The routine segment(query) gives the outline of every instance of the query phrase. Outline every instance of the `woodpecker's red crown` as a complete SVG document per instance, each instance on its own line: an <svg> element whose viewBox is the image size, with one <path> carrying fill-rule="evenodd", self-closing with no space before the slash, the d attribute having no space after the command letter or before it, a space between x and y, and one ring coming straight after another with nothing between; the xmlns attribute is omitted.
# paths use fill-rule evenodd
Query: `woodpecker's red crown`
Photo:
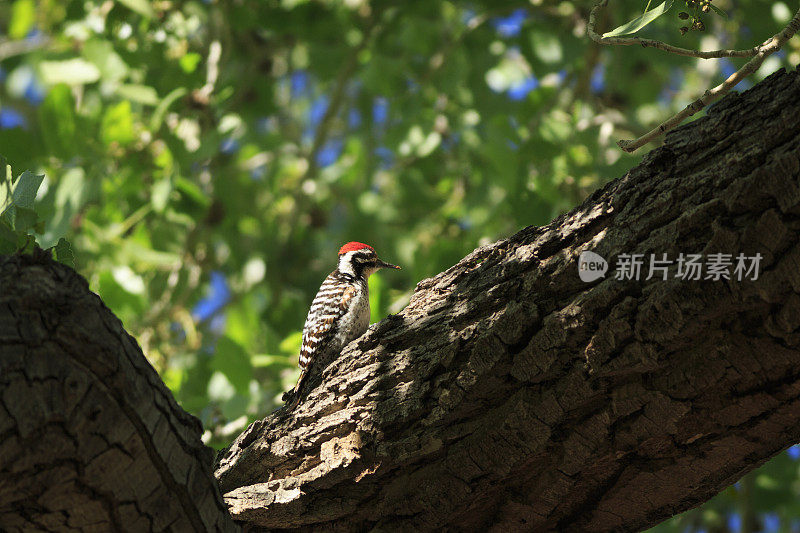
<svg viewBox="0 0 800 533"><path fill-rule="evenodd" d="M372 250L374 253L374 248L364 243L358 242L352 241L354 242L349 242L342 246L339 251L337 255L342 255L348 252L357 250L366 249Z"/></svg>

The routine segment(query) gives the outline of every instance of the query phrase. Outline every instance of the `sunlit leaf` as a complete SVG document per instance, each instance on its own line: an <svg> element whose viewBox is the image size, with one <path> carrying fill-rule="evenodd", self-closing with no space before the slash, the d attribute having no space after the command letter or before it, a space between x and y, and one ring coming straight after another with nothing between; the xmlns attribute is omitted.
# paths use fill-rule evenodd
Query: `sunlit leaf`
<svg viewBox="0 0 800 533"><path fill-rule="evenodd" d="M602 35L602 37L612 37L633 34L640 30L668 11L672 6L674 0L665 0L662 4L646 12L640 16L618 27L613 30Z"/></svg>
<svg viewBox="0 0 800 533"><path fill-rule="evenodd" d="M156 212L162 212L165 208L168 202L170 193L172 192L172 182L168 179L163 179L152 186L151 197L153 208Z"/></svg>
<svg viewBox="0 0 800 533"><path fill-rule="evenodd" d="M117 143L124 146L130 143L136 138L133 129L133 120L130 102L126 100L108 108L103 118L101 128L101 137L106 145Z"/></svg>
<svg viewBox="0 0 800 533"><path fill-rule="evenodd" d="M297 331L292 333L282 340L280 344L279 348L282 352L290 354L298 354L301 346L302 340L302 331Z"/></svg>
<svg viewBox="0 0 800 533"><path fill-rule="evenodd" d="M133 11L143 16L148 18L152 18L155 14L153 9L149 0L117 0L119 3L124 5Z"/></svg>
<svg viewBox="0 0 800 533"><path fill-rule="evenodd" d="M179 255L175 253L156 250L153 249L131 240L124 240L115 251L118 261L123 264L138 264L143 266L166 267L173 267L180 264L181 259Z"/></svg>
<svg viewBox="0 0 800 533"><path fill-rule="evenodd" d="M369 287L370 313L371 313L370 322L375 322L381 319L382 307L382 302L381 300L384 283L379 273L371 276L368 281Z"/></svg>
<svg viewBox="0 0 800 533"><path fill-rule="evenodd" d="M187 53L181 57L179 61L180 65L184 72L191 73L195 71L198 65L202 59L201 55L197 53Z"/></svg>
<svg viewBox="0 0 800 533"><path fill-rule="evenodd" d="M97 68L105 81L119 81L125 78L128 73L128 67L117 52L114 49L111 42L99 39L93 39L86 42L83 47L83 56Z"/></svg>
<svg viewBox="0 0 800 533"><path fill-rule="evenodd" d="M551 64L559 63L563 57L563 53L561 40L561 36L548 31L540 30L535 30L530 32L530 40L533 53L542 63Z"/></svg>
<svg viewBox="0 0 800 533"><path fill-rule="evenodd" d="M115 279L110 270L104 270L99 273L97 291L102 297L105 304L109 306L124 322L129 321L142 313L145 308L145 298L141 295L132 293L124 289Z"/></svg>
<svg viewBox="0 0 800 533"><path fill-rule="evenodd" d="M12 187L13 176L11 167L6 162L5 158L0 155L0 214L5 208L7 203L10 203L10 200L12 191L11 187Z"/></svg>
<svg viewBox="0 0 800 533"><path fill-rule="evenodd" d="M43 82L52 85L60 83L65 83L69 85L79 85L91 83L98 81L101 75L100 71L93 63L81 58L74 58L74 59L55 61L43 61L39 64L39 68Z"/></svg>
<svg viewBox="0 0 800 533"><path fill-rule="evenodd" d="M294 358L290 358L284 355L257 354L252 356L252 365L257 368L278 366L284 368L292 368L297 366L297 362Z"/></svg>
<svg viewBox="0 0 800 533"><path fill-rule="evenodd" d="M132 84L124 84L117 87L117 92L121 97L126 98L132 101L147 105L154 106L159 104L158 94L154 88L148 86Z"/></svg>
<svg viewBox="0 0 800 533"><path fill-rule="evenodd" d="M9 38L16 40L23 39L34 26L36 18L36 6L34 0L15 0L12 5L10 23L8 29Z"/></svg>

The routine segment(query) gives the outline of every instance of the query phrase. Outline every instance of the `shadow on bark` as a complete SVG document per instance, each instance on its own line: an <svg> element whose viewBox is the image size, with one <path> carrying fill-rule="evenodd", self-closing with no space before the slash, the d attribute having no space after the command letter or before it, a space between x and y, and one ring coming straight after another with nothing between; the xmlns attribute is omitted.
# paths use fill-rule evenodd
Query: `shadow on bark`
<svg viewBox="0 0 800 533"><path fill-rule="evenodd" d="M425 530L636 531L704 501L800 438L800 114L800 74L778 72L743 95L727 97L702 118L675 131L637 167L593 194L579 207L544 227L530 227L505 240L478 249L447 271L419 283L406 309L374 326L326 367L319 382L292 413L276 412L253 424L217 457L214 468L225 505L212 475L210 452L201 444L199 422L181 410L123 327L75 272L42 256L0 258L0 526L4 529L122 529L235 530L226 510L251 529L364 530ZM667 279L617 280L613 273L622 253L677 257L680 253L762 255L758 279L681 281L673 263ZM578 279L577 258L590 250L610 260L609 275L588 284Z"/></svg>
<svg viewBox="0 0 800 533"><path fill-rule="evenodd" d="M800 296L800 186L798 177L800 141L800 77L797 72L779 72L746 93L725 98L704 117L669 134L664 146L647 155L642 164L593 194L581 206L544 227L528 227L509 239L478 249L449 270L419 283L406 309L374 326L325 369L323 380L291 414L259 420L217 458L216 473L234 518L258 527L354 529L494 528L498 530L631 531L643 529L704 501L800 438ZM702 254L704 262L715 254L762 256L758 279L677 280L675 260L682 254ZM621 253L672 258L668 279L617 280L614 274ZM592 251L610 260L609 274L591 284L580 281L576 264L582 251Z"/></svg>

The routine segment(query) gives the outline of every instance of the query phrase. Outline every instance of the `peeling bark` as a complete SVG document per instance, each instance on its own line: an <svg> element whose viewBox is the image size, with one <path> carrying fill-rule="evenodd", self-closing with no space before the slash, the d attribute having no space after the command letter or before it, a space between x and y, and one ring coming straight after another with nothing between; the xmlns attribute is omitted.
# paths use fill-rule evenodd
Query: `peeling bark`
<svg viewBox="0 0 800 533"><path fill-rule="evenodd" d="M583 205L544 227L528 227L509 239L478 249L449 270L419 283L407 308L374 326L328 365L317 385L293 412L279 411L252 425L217 459L216 475L234 518L253 527L348 530L493 529L497 531L636 531L701 503L800 438L800 120L800 74L779 72L746 93L725 98L704 117L669 134L665 145L649 154L641 165L592 195ZM677 257L681 253L762 255L757 280L696 280L666 279L616 280L613 260L623 253ZM587 249L612 261L606 278L587 284L578 278L577 259Z"/></svg>
<svg viewBox="0 0 800 533"><path fill-rule="evenodd" d="M200 442L201 422L181 409L137 345L79 275L40 252L37 256L0 257L0 531L236 531L211 474L212 451Z"/></svg>
<svg viewBox="0 0 800 533"><path fill-rule="evenodd" d="M372 327L316 376L317 383L294 411L280 410L250 426L216 461L215 474L233 517L251 529L390 530L636 531L704 501L800 438L800 125L800 73L777 73L743 95L726 97L703 118L674 131L643 163L546 227L528 227L512 237L477 250L445 272L419 283L408 308ZM0 530L233 530L211 473L209 452L199 443L200 424L180 409L121 324L74 271L43 257L0 258ZM758 280L616 280L615 259L622 254L719 253L763 256ZM576 257L589 249L612 261L610 274L590 284L579 281Z"/></svg>

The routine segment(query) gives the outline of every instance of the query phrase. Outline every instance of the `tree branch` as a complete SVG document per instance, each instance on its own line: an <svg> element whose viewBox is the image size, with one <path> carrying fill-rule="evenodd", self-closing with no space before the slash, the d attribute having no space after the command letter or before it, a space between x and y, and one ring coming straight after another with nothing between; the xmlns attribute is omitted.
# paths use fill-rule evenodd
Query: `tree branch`
<svg viewBox="0 0 800 533"><path fill-rule="evenodd" d="M253 424L216 458L216 475L232 515L250 528L363 530L452 529L631 531L643 529L703 501L800 438L800 122L800 72L778 72L744 94L721 101L703 118L676 130L637 167L546 227L528 227L510 238L479 249L436 277L421 281L407 309L374 326L330 364L295 411L279 411ZM40 255L0 258L0 525L3 529L234 530L210 473L208 451L200 442L198 421L181 410L120 323L71 269ZM613 274L621 253L676 257L681 253L761 255L758 277L690 281L677 278L674 263L666 278L620 280ZM578 279L577 257L590 250L610 260L611 273L588 284Z"/></svg>
<svg viewBox="0 0 800 533"><path fill-rule="evenodd" d="M619 140L617 144L623 150L630 153L662 135L726 94L742 80L757 70L768 56L777 51L800 29L800 9L781 31L760 45L749 50L719 50L704 52L675 47L659 41L638 38L602 37L596 33L596 18L601 9L607 5L608 0L601 0L591 10L587 32L591 39L598 43L606 45L629 45L638 44L644 47L652 47L676 54L705 59L727 57L755 57L729 77L721 84L710 90L706 90L702 97L698 98L681 111L637 139L629 140Z"/></svg>
<svg viewBox="0 0 800 533"><path fill-rule="evenodd" d="M684 56L706 59L729 57L751 57L757 55L759 47L744 50L724 49L708 51L702 51L677 47L657 40L634 37L603 37L596 32L597 16L603 8L607 6L608 0L601 0L591 9L587 31L588 35L593 41L603 45L622 46L639 45L645 48L649 47Z"/></svg>
<svg viewBox="0 0 800 533"><path fill-rule="evenodd" d="M800 438L800 233L800 122L800 74L777 73L743 95L724 100L704 118L678 129L638 167L591 196L583 205L544 227L529 227L510 238L476 250L452 268L420 283L405 310L374 326L323 371L321 380L293 412L279 411L252 425L217 458L216 475L233 516L253 527L404 530L465 529L592 531L637 531L707 499ZM672 265L668 279L620 281L613 274L616 257L623 253L666 254L674 260L681 253L762 255L761 271L756 280L681 280ZM611 261L611 273L588 284L578 278L577 257L589 249Z"/></svg>
<svg viewBox="0 0 800 533"><path fill-rule="evenodd" d="M757 48L758 52L756 56L730 76L721 84L705 92L703 96L689 104L686 108L647 133L634 140L621 140L617 143L625 152L632 152L671 129L726 94L742 80L756 71L767 57L781 49L786 42L800 29L800 9L784 29Z"/></svg>
<svg viewBox="0 0 800 533"><path fill-rule="evenodd" d="M49 38L43 37L38 37L33 39L19 40L0 39L0 62L15 56L29 53L36 50L45 48L50 45L51 41Z"/></svg>

